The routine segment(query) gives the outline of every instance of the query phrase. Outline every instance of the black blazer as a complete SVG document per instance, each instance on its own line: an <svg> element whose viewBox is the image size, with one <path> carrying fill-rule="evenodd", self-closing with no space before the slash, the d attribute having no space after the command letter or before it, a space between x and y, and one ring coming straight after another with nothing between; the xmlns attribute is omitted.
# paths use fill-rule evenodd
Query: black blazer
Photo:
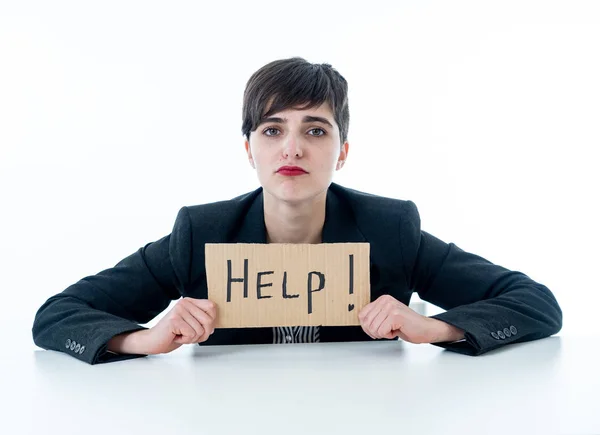
<svg viewBox="0 0 600 435"><path fill-rule="evenodd" d="M465 354L478 355L507 344L544 338L558 332L562 326L562 312L551 291L522 273L508 270L481 257L464 251L452 243L446 243L422 230L417 206L411 201L381 197L346 188L332 183L327 192L325 221L322 234L322 242L370 242L371 302L385 293L408 305L414 290L423 299L448 311L433 316L465 331L466 340L455 343L439 343L435 345ZM91 364L138 357L142 355L116 355L106 351L107 343L116 334L137 330L167 308L171 301L182 297L207 298L204 250L205 243L266 243L262 187L227 201L183 207L179 210L172 232L163 238L147 244L112 267L82 279L47 300L37 312L32 329L34 343L42 348L64 352ZM272 328L242 328L238 329L217 329L203 345L273 343ZM358 325L320 328L321 342L372 340Z"/></svg>

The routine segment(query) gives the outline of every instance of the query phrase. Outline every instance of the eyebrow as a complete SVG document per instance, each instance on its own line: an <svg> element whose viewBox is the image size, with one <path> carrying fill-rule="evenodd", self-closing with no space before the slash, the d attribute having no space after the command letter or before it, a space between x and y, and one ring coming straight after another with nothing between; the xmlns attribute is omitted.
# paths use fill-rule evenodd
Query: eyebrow
<svg viewBox="0 0 600 435"><path fill-rule="evenodd" d="M325 118L317 116L310 116L308 115L303 117L302 121L303 123L318 122L325 124L333 128L333 125ZM270 122L275 123L286 123L288 119L277 117L264 118L264 119L260 121L259 125Z"/></svg>

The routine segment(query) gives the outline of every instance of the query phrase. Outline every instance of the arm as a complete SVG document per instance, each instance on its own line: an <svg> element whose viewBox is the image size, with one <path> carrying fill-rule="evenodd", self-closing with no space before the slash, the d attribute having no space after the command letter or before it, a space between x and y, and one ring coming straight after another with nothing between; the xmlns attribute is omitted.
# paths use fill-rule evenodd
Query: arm
<svg viewBox="0 0 600 435"><path fill-rule="evenodd" d="M464 251L452 243L448 244L420 229L420 218L415 204L409 201L404 214L401 225L404 265L410 288L418 292L420 298L448 311L431 317L464 331L465 340L454 343L442 342L434 344L454 351L471 355L478 355L510 343L524 342L547 337L558 332L562 326L562 312L553 294L547 287L534 281L525 274L498 266L479 256Z"/></svg>
<svg viewBox="0 0 600 435"><path fill-rule="evenodd" d="M191 259L191 227L187 210L184 206L178 213L172 233L141 248L112 267L92 276L85 277L58 294L51 297L41 306L36 314L32 330L33 338L36 345L45 349L61 351L90 364L133 358L144 355L132 354L117 354L107 351L108 342L115 336L130 332L146 329L138 324L148 322L166 308L172 300L178 299L189 278L189 267Z"/></svg>

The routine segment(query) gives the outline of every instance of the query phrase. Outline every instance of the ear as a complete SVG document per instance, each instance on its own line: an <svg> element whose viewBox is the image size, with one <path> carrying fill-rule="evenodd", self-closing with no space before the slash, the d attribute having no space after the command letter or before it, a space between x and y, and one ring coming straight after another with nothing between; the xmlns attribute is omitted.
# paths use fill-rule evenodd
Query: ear
<svg viewBox="0 0 600 435"><path fill-rule="evenodd" d="M349 149L349 144L347 141L342 145L338 159L336 165L336 170L340 170L344 165L348 155Z"/></svg>
<svg viewBox="0 0 600 435"><path fill-rule="evenodd" d="M245 140L244 143L245 148L248 158L250 164L255 170L255 164L252 155L251 149L248 140Z"/></svg>

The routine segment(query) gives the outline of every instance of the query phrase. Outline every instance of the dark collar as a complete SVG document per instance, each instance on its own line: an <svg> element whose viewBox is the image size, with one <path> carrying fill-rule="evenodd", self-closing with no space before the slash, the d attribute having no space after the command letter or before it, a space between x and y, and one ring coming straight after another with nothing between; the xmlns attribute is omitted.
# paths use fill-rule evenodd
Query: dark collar
<svg viewBox="0 0 600 435"><path fill-rule="evenodd" d="M354 215L348 203L343 199L329 187L327 194L326 201L326 213L322 236L322 243L366 242L366 239L357 226ZM231 243L266 243L266 229L264 221L264 212L263 191L260 187L253 196L245 214L240 221L239 229L230 240Z"/></svg>

